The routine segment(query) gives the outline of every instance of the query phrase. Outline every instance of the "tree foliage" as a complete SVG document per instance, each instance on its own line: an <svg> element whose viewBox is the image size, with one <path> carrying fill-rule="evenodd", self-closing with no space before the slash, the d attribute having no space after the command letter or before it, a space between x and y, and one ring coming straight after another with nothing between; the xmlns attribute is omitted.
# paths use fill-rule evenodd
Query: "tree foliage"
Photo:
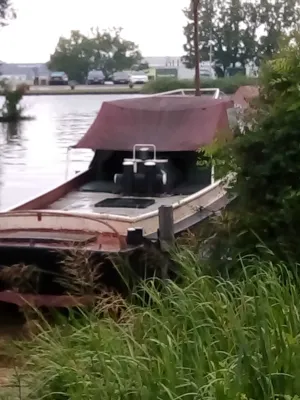
<svg viewBox="0 0 300 400"><path fill-rule="evenodd" d="M0 26L4 26L7 25L7 21L16 17L15 11L10 0L0 0Z"/></svg>
<svg viewBox="0 0 300 400"><path fill-rule="evenodd" d="M14 88L8 83L4 81L1 81L0 85L2 93L4 97L4 102L2 107L0 110L0 120L7 122L17 122L25 117L23 115L23 108L21 104L21 101L27 89L27 85L21 84Z"/></svg>
<svg viewBox="0 0 300 400"><path fill-rule="evenodd" d="M230 191L237 195L234 210L223 214L225 221L219 219L222 223L218 225L217 234L214 239L216 245L215 249L226 249L225 253L229 253L231 258L236 259L238 254L256 253L262 244L269 249L268 254L299 260L300 252L298 237L300 233L300 151L299 128L300 96L299 88L300 76L299 62L300 56L300 37L297 33L292 40L288 39L285 45L272 59L263 65L261 76L260 95L244 122L243 128L237 131L234 139L222 146L217 146L213 155L218 168L222 170L223 175L230 173L234 176L230 184ZM220 252L215 253L220 257Z"/></svg>
<svg viewBox="0 0 300 400"><path fill-rule="evenodd" d="M213 59L221 68L221 73L224 73L227 67L231 66L235 67L238 62L243 66L250 62L258 65L263 58L272 56L278 49L278 43L281 35L287 33L296 26L299 19L299 0L223 0L204 0L200 2L199 17L200 54L203 61L209 60L210 40L212 47ZM183 11L188 21L184 29L186 40L184 47L185 54L183 59L188 67L194 67L194 62L193 31L194 31L191 5Z"/></svg>
<svg viewBox="0 0 300 400"><path fill-rule="evenodd" d="M54 53L52 54L48 65L51 70L58 70L66 72L70 79L80 82L84 81L89 71L94 69L101 70L107 75L109 75L116 71L127 70L133 66L139 65L142 59L141 54L137 46L134 42L125 39L121 36L122 30L116 28L106 31L100 31L98 28L92 29L89 36L85 35L78 31L72 31L69 38L61 37L59 40Z"/></svg>

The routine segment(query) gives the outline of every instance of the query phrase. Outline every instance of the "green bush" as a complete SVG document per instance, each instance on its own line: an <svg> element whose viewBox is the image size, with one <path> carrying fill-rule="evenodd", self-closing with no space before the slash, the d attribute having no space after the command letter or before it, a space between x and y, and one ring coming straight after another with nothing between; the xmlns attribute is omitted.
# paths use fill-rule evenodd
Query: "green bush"
<svg viewBox="0 0 300 400"><path fill-rule="evenodd" d="M142 89L142 93L152 94L153 93L158 93L182 88L187 89L195 87L193 81L189 80L178 80L170 78L158 78L158 79L150 81L146 84L144 85Z"/></svg>
<svg viewBox="0 0 300 400"><path fill-rule="evenodd" d="M213 80L211 79L201 79L201 88L209 88L214 87L218 88L222 91L227 94L233 94L240 86L247 85L257 85L257 79L243 76L239 75L234 77L226 78L221 78ZM169 78L160 78L149 82L143 87L142 92L147 94L156 93L179 89L183 89L194 88L194 80L180 80Z"/></svg>
<svg viewBox="0 0 300 400"><path fill-rule="evenodd" d="M227 224L215 225L213 229L217 230L219 234L214 238L223 242L223 251L230 252L230 257L234 259L240 254L257 253L262 245L270 249L264 256L300 261L300 255L299 238L300 234L300 151L299 128L300 94L299 90L300 72L299 66L300 52L300 41L298 36L294 44L287 44L274 58L263 66L260 81L260 95L251 111L245 120L244 130L237 132L233 140L220 147L215 145L214 158L219 167L223 169L223 175L234 172L235 179L231 183L231 189L237 196L234 212L229 213ZM220 250L220 243L216 247Z"/></svg>
<svg viewBox="0 0 300 400"><path fill-rule="evenodd" d="M23 84L19 85L15 88L11 88L9 84L3 82L0 84L5 100L1 109L0 115L0 119L10 122L16 122L22 119L23 109L20 103L26 91L26 85Z"/></svg>
<svg viewBox="0 0 300 400"><path fill-rule="evenodd" d="M285 286L281 280L282 273L287 276L282 266L259 263L242 270L243 276L235 283L203 275L197 258L191 253L180 253L180 257L184 271L184 281L180 286L170 281L162 292L156 291L154 281L148 281L146 288L151 300L151 307L123 306L123 314L117 322L110 316L99 320L98 313L83 314L81 319L70 318L62 321L62 325L47 329L29 343L21 343L20 347L28 361L25 367L25 381L28 385L29 398L33 400L89 400L93 399L110 400L128 399L169 400L181 399L194 400L259 400L290 399L300 393L300 343L299 339L300 323L300 299L297 280L289 278ZM258 269L260 273L252 276L249 269ZM117 302L113 298L110 306L115 307ZM101 310L109 309L106 303Z"/></svg>

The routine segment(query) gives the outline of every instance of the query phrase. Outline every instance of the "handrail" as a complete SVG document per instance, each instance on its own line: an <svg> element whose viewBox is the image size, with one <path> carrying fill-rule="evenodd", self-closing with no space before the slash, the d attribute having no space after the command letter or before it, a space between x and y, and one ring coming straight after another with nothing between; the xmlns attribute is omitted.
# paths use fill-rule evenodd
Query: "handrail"
<svg viewBox="0 0 300 400"><path fill-rule="evenodd" d="M188 89L177 89L159 93L151 94L153 95L149 95L146 97L155 97L167 95L177 94L186 95L186 92L195 92L195 89L190 89L186 88ZM218 88L202 88L201 87L200 92L210 92L214 91L215 93L213 97L217 100L220 96L220 89Z"/></svg>
<svg viewBox="0 0 300 400"><path fill-rule="evenodd" d="M136 151L137 151L136 149L140 147L140 148L145 147L149 147L153 148L154 157L152 158L156 159L156 146L153 144L135 144L133 147L133 160L136 161Z"/></svg>

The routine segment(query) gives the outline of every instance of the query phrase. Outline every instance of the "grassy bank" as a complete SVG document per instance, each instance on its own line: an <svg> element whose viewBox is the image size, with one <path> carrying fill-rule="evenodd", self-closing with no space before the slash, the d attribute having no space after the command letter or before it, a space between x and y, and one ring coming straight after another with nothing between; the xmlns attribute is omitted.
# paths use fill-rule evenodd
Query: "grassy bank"
<svg viewBox="0 0 300 400"><path fill-rule="evenodd" d="M243 76L236 76L238 77L221 78L213 80L209 79L201 79L201 87L206 88L218 88L222 91L227 94L233 94L240 86L247 85L257 85L257 79ZM190 88L194 88L194 80L178 80L167 78L162 78L148 83L141 89L142 93L150 94L152 93L156 93L183 88L189 89Z"/></svg>
<svg viewBox="0 0 300 400"><path fill-rule="evenodd" d="M62 319L60 324L53 328L44 329L25 349L23 343L21 353L27 362L22 382L27 384L31 399L58 400L82 400L99 399L103 400L134 399L164 400L177 399L219 399L289 399L300 392L300 372L299 368L300 348L300 299L297 279L288 278L284 285L280 275L288 276L283 266L258 263L243 269L238 281L228 281L203 275L199 262L193 254L184 252L178 255L182 266L184 279L180 284L169 282L161 293L155 289L153 280L147 283L146 290L150 298L144 307L129 305L115 296L101 303L93 312L83 313L81 317ZM261 271L254 276L250 273L252 269Z"/></svg>

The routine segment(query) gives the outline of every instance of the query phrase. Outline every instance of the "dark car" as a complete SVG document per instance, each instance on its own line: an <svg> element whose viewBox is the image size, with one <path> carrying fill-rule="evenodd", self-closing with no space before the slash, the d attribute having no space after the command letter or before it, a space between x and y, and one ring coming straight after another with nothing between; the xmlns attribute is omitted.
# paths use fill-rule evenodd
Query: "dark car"
<svg viewBox="0 0 300 400"><path fill-rule="evenodd" d="M56 71L58 72L53 72L50 74L49 81L49 85L68 85L68 77L66 73L61 71Z"/></svg>
<svg viewBox="0 0 300 400"><path fill-rule="evenodd" d="M128 84L129 82L130 75L126 72L115 72L112 76L112 80L114 84Z"/></svg>
<svg viewBox="0 0 300 400"><path fill-rule="evenodd" d="M93 70L89 72L87 78L87 84L90 85L94 85L92 84L99 85L103 85L105 82L105 77L104 73L100 70Z"/></svg>

